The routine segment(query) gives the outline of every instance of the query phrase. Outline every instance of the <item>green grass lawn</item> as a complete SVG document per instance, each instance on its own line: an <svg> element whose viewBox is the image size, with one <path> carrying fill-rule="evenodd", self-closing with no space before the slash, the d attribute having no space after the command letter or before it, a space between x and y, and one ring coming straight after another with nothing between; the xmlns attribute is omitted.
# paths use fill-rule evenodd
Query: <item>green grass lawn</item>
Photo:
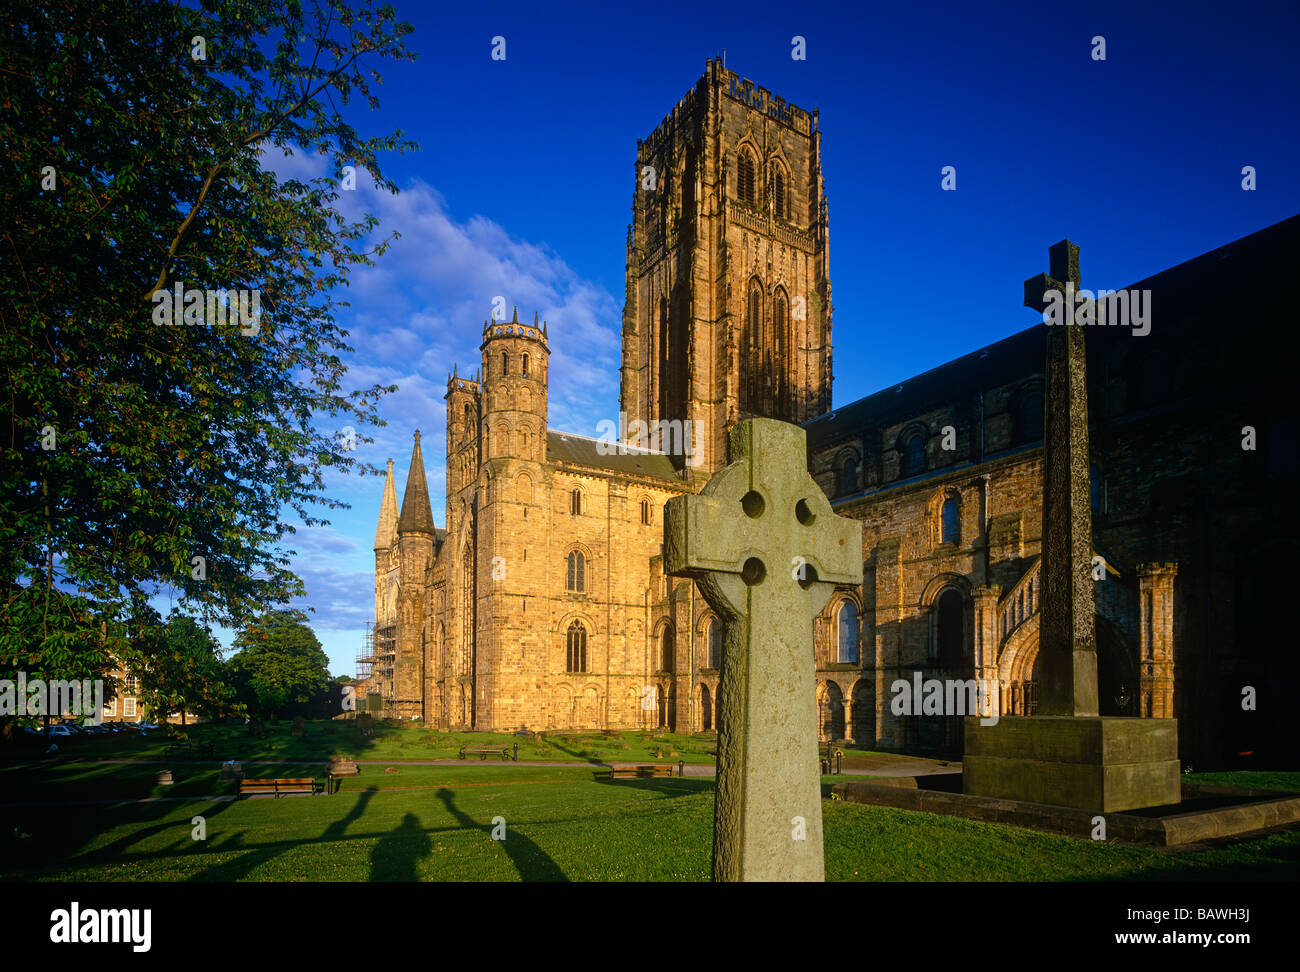
<svg viewBox="0 0 1300 972"><path fill-rule="evenodd" d="M393 760L455 759L462 745L512 747L517 742L519 760L600 762L650 760L697 763L712 762L708 751L716 746L715 736L646 731L545 733L541 743L517 738L511 733L465 732L440 732L417 723L379 723L372 738L363 738L354 721L310 721L301 736L292 736L292 724L284 722L268 727L265 739L252 738L246 726L206 724L187 727L183 732L196 744L213 743L219 760L322 760L335 753L362 759ZM145 736L86 737L59 742L59 756L93 759L166 759L171 741L160 730ZM43 741L24 739L22 755L30 757L44 750Z"/></svg>
<svg viewBox="0 0 1300 972"><path fill-rule="evenodd" d="M546 732L541 742L517 738L511 733L470 732L442 732L414 723L380 722L369 739L362 736L353 721L308 721L302 734L294 737L289 721L267 726L265 739L254 739L246 726L205 724L173 729L174 733L198 745L214 744L217 760L298 760L321 761L334 754L348 755L358 759L390 761L456 759L462 745L512 748L517 742L519 761L572 761L593 763L646 761L712 763L717 735L637 731ZM58 758L171 760L188 758L166 752L178 740L164 736L164 729L146 735L94 736L59 741ZM47 743L22 736L20 744L0 753L2 758L38 759ZM846 756L872 752L843 747Z"/></svg>
<svg viewBox="0 0 1300 972"><path fill-rule="evenodd" d="M0 880L168 881L299 880L707 880L712 832L713 782L706 779L663 779L596 783L591 770L577 767L425 767L396 764L392 773L369 766L337 796L209 802L191 798L147 803L28 807L0 804ZM1176 853L1106 844L903 810L824 801L827 879L833 880L1293 880L1300 854L1300 832L1293 831L1208 850ZM96 787L152 788L152 772L133 776L141 767L82 765L10 767L0 771L0 792L13 801L15 784L38 784L34 790L60 800ZM181 768L175 786L157 790L181 797L215 785L215 768ZM207 841L192 840L193 816L206 818ZM495 817L505 818L505 841L491 840ZM274 776L279 767L257 767L258 775ZM1234 782L1250 784L1252 774L1233 774ZM1285 775L1295 789L1297 774Z"/></svg>

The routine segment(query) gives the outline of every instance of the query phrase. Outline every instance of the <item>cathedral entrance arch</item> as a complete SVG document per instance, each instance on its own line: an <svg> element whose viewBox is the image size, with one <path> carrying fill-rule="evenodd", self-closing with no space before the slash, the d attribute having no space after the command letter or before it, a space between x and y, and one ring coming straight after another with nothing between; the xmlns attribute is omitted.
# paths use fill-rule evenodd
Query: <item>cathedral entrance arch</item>
<svg viewBox="0 0 1300 972"><path fill-rule="evenodd" d="M836 682L828 680L825 684L822 711L822 738L830 740L845 739L844 699L842 691Z"/></svg>
<svg viewBox="0 0 1300 972"><path fill-rule="evenodd" d="M1138 717L1139 680L1135 657L1123 635L1107 618L1097 615L1095 629L1098 675L1098 699L1099 715Z"/></svg>

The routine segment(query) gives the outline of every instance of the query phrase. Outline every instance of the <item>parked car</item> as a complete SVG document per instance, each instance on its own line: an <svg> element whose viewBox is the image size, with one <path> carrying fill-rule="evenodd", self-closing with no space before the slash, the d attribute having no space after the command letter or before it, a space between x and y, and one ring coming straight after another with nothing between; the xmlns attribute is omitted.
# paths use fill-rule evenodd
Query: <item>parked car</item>
<svg viewBox="0 0 1300 972"><path fill-rule="evenodd" d="M76 733L68 726L59 724L49 726L48 733L51 738L58 737L66 739L75 737Z"/></svg>

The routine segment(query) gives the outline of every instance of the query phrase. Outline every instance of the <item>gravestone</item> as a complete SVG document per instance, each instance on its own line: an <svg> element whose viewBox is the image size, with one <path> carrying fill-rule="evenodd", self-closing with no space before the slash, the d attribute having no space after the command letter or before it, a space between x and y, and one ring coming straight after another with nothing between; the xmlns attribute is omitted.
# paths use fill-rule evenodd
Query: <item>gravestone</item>
<svg viewBox="0 0 1300 972"><path fill-rule="evenodd" d="M1046 327L1043 518L1038 667L1040 685L1037 715L1000 718L994 726L980 725L978 717L966 718L963 788L965 793L1101 811L1118 811L1179 803L1181 796L1176 720L1099 716L1092 557L1085 332L1080 324L1059 324ZM1066 239L1049 248L1050 272L1025 281L1025 306L1044 310L1053 290L1068 298L1080 283L1078 247Z"/></svg>
<svg viewBox="0 0 1300 972"><path fill-rule="evenodd" d="M710 605L726 621L718 707L717 789L713 851L713 878L717 881L820 881L824 879L813 625L836 585L862 583L861 523L837 516L807 470L805 430L771 419L749 419L729 431L728 465L711 478L699 495L672 497L665 508L665 567L668 573L693 578Z"/></svg>

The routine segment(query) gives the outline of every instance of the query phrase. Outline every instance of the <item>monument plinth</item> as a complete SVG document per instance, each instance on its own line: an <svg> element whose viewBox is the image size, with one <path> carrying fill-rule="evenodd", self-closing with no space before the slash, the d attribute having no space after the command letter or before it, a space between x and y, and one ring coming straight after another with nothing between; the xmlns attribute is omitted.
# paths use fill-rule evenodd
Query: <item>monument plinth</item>
<svg viewBox="0 0 1300 972"><path fill-rule="evenodd" d="M995 725L981 725L977 716L966 718L962 789L968 794L1112 812L1181 802L1176 720L1099 716L1092 560L1085 333L1080 325L1062 324L1047 327L1042 552L1042 586L1038 665L1040 680L1040 715L1001 717ZM1025 306L1044 310L1053 291L1067 301L1080 286L1079 248L1066 239L1049 248L1050 272L1025 281Z"/></svg>

